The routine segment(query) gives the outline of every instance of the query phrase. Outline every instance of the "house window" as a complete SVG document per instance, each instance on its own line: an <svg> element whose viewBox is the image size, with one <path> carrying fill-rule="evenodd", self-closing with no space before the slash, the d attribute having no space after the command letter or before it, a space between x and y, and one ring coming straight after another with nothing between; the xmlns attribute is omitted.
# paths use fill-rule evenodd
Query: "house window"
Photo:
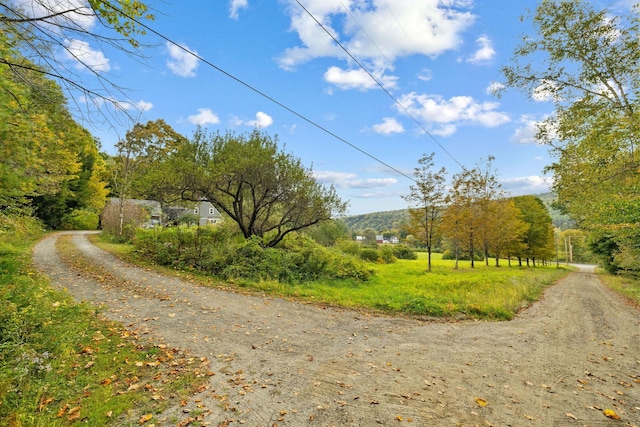
<svg viewBox="0 0 640 427"><path fill-rule="evenodd" d="M199 209L200 208L196 207L194 209L194 214L198 215L199 213Z"/></svg>
<svg viewBox="0 0 640 427"><path fill-rule="evenodd" d="M215 209L213 208L209 208L209 215L213 215L215 213Z"/></svg>

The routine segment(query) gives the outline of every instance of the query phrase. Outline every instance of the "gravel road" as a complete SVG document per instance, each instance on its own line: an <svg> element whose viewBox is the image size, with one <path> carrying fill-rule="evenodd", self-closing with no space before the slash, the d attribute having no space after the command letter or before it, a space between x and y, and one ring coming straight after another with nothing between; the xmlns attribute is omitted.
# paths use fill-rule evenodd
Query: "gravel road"
<svg viewBox="0 0 640 427"><path fill-rule="evenodd" d="M127 286L108 286L69 270L55 252L55 242L63 233L46 237L34 248L34 264L49 277L54 286L65 288L77 299L105 305L105 315L170 346L187 350L192 354L209 358L215 375L210 378L210 389L192 398L206 408L205 425L290 426L392 426L405 424L419 426L636 426L640 425L640 312L604 286L587 266L547 290L543 299L509 322L429 323L411 319L383 317L353 311L296 303L276 298L243 295L200 286L123 263L90 243L85 232L69 232L84 256L126 281ZM167 414L155 425L170 425L176 421ZM620 420L608 418L606 410L613 410Z"/></svg>

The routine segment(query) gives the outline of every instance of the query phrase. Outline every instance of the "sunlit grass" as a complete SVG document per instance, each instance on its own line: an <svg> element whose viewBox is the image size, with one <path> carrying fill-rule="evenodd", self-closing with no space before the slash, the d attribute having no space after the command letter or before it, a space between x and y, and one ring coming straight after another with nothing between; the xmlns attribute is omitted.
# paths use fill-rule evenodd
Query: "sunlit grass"
<svg viewBox="0 0 640 427"><path fill-rule="evenodd" d="M562 266L558 269L555 264L545 266L519 267L514 260L510 268L505 260L501 260L501 267L496 267L493 259L487 267L484 262L475 262L475 268L470 268L470 261L460 261L459 268L455 269L455 260L442 260L440 253L432 256L432 272L427 272L426 253L418 253L418 260L399 260L390 264L370 264L377 274L368 282L359 282L352 280L330 280L290 284L271 281L227 283L223 285L244 292L255 291L322 304L403 315L428 316L450 318L475 318L505 320L513 318L520 310L539 298L544 289L570 272ZM131 246L103 243L98 244L103 248L134 262L140 263L145 261L136 258ZM191 272L192 277L212 284L211 278ZM173 269L162 269L171 274L177 274ZM99 242L99 238L94 236L93 241ZM220 282L212 282L219 287Z"/></svg>
<svg viewBox="0 0 640 427"><path fill-rule="evenodd" d="M613 290L621 294L627 298L636 306L640 307L640 279L628 276L620 275L613 275L606 273L603 269L598 269L598 272L602 281Z"/></svg>
<svg viewBox="0 0 640 427"><path fill-rule="evenodd" d="M67 293L50 287L47 279L34 271L30 262L30 246L34 240L14 243L3 242L0 252L0 425L23 426L62 426L80 423L91 425L136 425L141 413L152 414L151 422L177 396L191 391L204 380L188 363L187 356L173 349L140 344L136 333L128 331L120 324L108 321L100 316L100 309L87 304L76 304ZM60 247L63 257L78 257L64 239Z"/></svg>

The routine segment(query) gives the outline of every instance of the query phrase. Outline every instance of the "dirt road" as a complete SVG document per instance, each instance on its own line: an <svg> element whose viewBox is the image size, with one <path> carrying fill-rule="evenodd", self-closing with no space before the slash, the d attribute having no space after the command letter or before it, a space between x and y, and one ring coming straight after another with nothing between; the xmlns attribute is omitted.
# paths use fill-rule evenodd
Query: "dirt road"
<svg viewBox="0 0 640 427"><path fill-rule="evenodd" d="M589 269L574 273L547 291L543 299L510 322L427 323L415 320L379 317L351 311L294 303L275 298L241 295L198 286L124 264L89 243L84 233L73 232L73 241L88 258L128 281L129 286L106 289L86 278L70 273L55 253L57 234L46 238L35 247L34 260L38 268L50 276L54 285L64 287L77 298L107 305L106 315L139 330L147 330L155 339L211 359L215 374L210 381L211 388L197 397L206 406L206 425L289 426L391 426L408 424L418 426L601 426L640 425L640 313L602 285ZM605 417L605 409L614 410L621 420ZM161 425L171 425L176 420L167 415ZM227 394L228 406L219 402Z"/></svg>

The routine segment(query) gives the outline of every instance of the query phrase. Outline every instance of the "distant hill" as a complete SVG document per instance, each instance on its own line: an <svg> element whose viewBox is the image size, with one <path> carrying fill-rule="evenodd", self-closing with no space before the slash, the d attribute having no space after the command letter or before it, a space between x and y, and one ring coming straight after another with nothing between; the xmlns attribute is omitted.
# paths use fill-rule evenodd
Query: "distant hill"
<svg viewBox="0 0 640 427"><path fill-rule="evenodd" d="M562 214L559 210L555 209L552 205L557 199L557 195L551 191L546 193L542 193L537 195L543 202L549 211L551 217L553 222L554 226L559 228L563 230L573 228L575 227L575 222L567 215Z"/></svg>
<svg viewBox="0 0 640 427"><path fill-rule="evenodd" d="M408 210L404 209L402 210L398 210L381 212L377 212L347 217L344 221L351 231L362 231L368 228L381 232L394 229L399 229L409 221L409 214Z"/></svg>
<svg viewBox="0 0 640 427"><path fill-rule="evenodd" d="M408 223L410 215L407 209L398 210L378 212L346 217L344 221L351 231L362 231L368 228L381 232L389 230L400 229L403 225ZM562 230L574 227L575 223L571 220L569 216L561 214L558 210L553 208L552 204L557 198L555 193L549 192L535 195L540 198L548 209L554 225Z"/></svg>

